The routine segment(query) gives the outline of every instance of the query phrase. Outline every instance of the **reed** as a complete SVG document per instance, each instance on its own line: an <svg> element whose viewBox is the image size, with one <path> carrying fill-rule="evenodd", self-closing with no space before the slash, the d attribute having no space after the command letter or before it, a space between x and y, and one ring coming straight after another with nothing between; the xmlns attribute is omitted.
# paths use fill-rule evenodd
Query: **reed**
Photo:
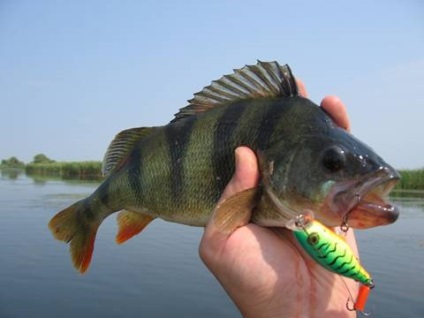
<svg viewBox="0 0 424 318"><path fill-rule="evenodd" d="M102 164L100 161L84 161L82 162L61 162L39 163L30 163L25 166L25 170L28 175L55 176L65 179L102 180L101 168ZM396 185L395 190L424 190L424 169L416 169L412 170L399 170L401 177L400 182Z"/></svg>
<svg viewBox="0 0 424 318"><path fill-rule="evenodd" d="M424 190L424 169L415 169L413 170L399 170L400 175L401 173L401 178L400 182L396 185L395 189L400 190Z"/></svg>
<svg viewBox="0 0 424 318"><path fill-rule="evenodd" d="M26 174L31 175L52 176L56 176L60 177L64 179L75 179L94 180L98 180L102 179L101 169L102 163L97 161L84 161L82 162L62 162L40 163L33 163L27 164L25 168Z"/></svg>

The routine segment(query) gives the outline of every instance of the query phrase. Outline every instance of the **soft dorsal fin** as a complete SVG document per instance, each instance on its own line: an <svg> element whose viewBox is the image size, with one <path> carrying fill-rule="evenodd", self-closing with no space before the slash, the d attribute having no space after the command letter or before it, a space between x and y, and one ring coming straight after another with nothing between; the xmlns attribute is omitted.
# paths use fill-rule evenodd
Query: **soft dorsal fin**
<svg viewBox="0 0 424 318"><path fill-rule="evenodd" d="M117 134L110 144L106 152L103 160L102 171L103 175L106 176L110 175L118 166L119 168L121 162L127 157L138 141L154 132L159 127L138 127L124 130Z"/></svg>
<svg viewBox="0 0 424 318"><path fill-rule="evenodd" d="M257 65L247 65L243 68L234 70L234 74L225 75L218 80L213 82L201 91L195 94L193 99L189 100L190 104L179 111L171 122L175 122L181 119L210 109L221 105L240 100L268 97L297 96L298 92L297 84L289 66L287 65L281 66L276 62L264 62L258 61Z"/></svg>

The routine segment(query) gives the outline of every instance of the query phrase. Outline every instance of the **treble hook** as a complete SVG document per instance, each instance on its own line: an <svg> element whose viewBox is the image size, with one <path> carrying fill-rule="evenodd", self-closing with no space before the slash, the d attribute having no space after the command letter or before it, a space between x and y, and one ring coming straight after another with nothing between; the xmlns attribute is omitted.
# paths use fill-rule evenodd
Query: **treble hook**
<svg viewBox="0 0 424 318"><path fill-rule="evenodd" d="M344 233L346 234L350 227L348 223L348 219L349 213L350 211L343 215L342 223L340 227L340 230ZM360 195L358 194L356 194L355 197L356 203L359 203L361 199Z"/></svg>
<svg viewBox="0 0 424 318"><path fill-rule="evenodd" d="M342 224L340 226L340 230L345 234L346 234L350 227L348 223L348 213L346 213L343 217Z"/></svg>
<svg viewBox="0 0 424 318"><path fill-rule="evenodd" d="M372 313L370 312L365 312L360 310L355 307L355 303L352 301L350 297L348 297L348 299L346 303L346 307L348 311L357 311L362 315L366 317L368 317L372 316ZM349 305L351 302L353 305L351 308Z"/></svg>
<svg viewBox="0 0 424 318"><path fill-rule="evenodd" d="M352 311L358 311L362 315L366 317L368 317L372 315L372 313L370 312L365 312L364 309L370 290L370 289L374 287L373 283L369 284L371 285L361 285L359 291L356 303L350 298L352 297L348 297L346 304L346 306L347 310ZM354 304L351 308L350 303Z"/></svg>

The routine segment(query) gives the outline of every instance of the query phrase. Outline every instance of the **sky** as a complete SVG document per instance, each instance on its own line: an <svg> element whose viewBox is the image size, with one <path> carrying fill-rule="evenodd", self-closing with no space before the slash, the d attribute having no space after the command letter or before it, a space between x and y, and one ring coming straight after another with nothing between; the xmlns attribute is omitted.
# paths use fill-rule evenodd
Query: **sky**
<svg viewBox="0 0 424 318"><path fill-rule="evenodd" d="M15 156L28 164L37 153L44 153L51 159L63 161L101 160L108 145L116 133L126 128L167 124L192 95L222 76L247 64L255 64L257 60L288 63L296 76L306 83L310 98L318 104L326 95L337 95L346 103L352 123L352 133L369 145L396 169L424 168L424 2L419 0L389 1L274 1L226 0L203 1L195 0L92 1L0 0L0 160Z"/></svg>

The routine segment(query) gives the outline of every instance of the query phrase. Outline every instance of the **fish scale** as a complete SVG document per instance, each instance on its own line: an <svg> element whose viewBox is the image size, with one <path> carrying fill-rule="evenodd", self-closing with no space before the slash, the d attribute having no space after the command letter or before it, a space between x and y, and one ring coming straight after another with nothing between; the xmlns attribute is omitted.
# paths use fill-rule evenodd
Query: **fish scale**
<svg viewBox="0 0 424 318"><path fill-rule="evenodd" d="M246 66L220 78L194 96L186 107L181 108L173 120L164 126L131 128L118 133L109 145L104 158L103 171L107 178L91 196L64 209L51 219L49 227L55 238L69 243L74 266L81 272L86 272L91 260L96 233L103 219L119 210L117 242L122 243L139 233L155 218L189 225L205 226L235 169L235 148L246 145L255 152L258 158L261 179L258 186L236 197L232 202L239 202L241 206L251 206L251 200L255 201L252 222L264 226L283 226L300 210L306 207L318 212L316 218L327 225L340 225L348 208L354 216L353 205L361 203L356 194L360 187L365 195L379 187L379 191L366 197L375 199L372 212L356 215L358 225L376 226L393 222L397 217L397 211L389 208L384 198L399 177L395 170L364 144L336 125L326 112L309 100L299 95L295 79L287 65L281 66L276 62L258 62L257 65ZM335 168L330 164L339 159L345 164ZM368 201L359 211L364 212L370 205ZM239 225L226 222L229 229ZM349 221L353 226L356 220L353 216Z"/></svg>
<svg viewBox="0 0 424 318"><path fill-rule="evenodd" d="M165 130L166 138L169 150L170 164L170 170L174 172L169 182L171 187L172 199L176 204L184 194L185 188L182 186L186 169L183 165L183 158L186 156L187 148L193 127L195 123L195 118L194 116L184 121L184 125L178 125L176 124L167 126Z"/></svg>

